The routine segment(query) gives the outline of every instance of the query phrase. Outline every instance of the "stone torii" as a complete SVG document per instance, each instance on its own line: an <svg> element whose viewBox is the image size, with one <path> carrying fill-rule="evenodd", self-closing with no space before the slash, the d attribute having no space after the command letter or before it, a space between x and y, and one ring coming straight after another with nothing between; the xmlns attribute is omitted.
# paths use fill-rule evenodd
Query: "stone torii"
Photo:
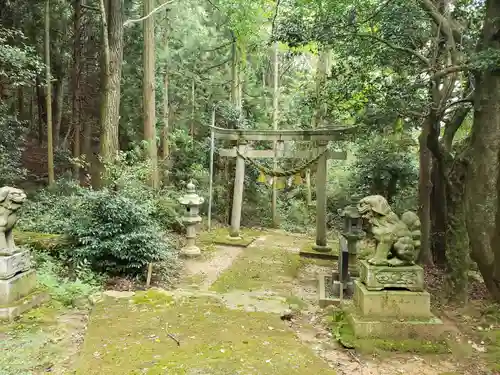
<svg viewBox="0 0 500 375"><path fill-rule="evenodd" d="M245 163L245 158L293 158L310 159L317 158L316 187L316 239L314 249L318 251L327 252L331 250L327 245L326 208L327 159L346 160L346 152L340 151L327 151L328 142L346 140L349 135L353 133L354 127L337 127L308 130L266 130L244 129L228 129L211 126L211 154L210 177L209 220L211 213L213 166L213 157L215 146L215 139L235 141L238 145L232 148L220 150L220 155L226 157L236 157L236 163L233 200L231 218L231 226L229 234L230 238L239 238L244 185ZM247 147L247 141L274 141L281 145L284 141L308 141L317 143L314 151L302 151L287 153L283 149L273 150L254 150Z"/></svg>

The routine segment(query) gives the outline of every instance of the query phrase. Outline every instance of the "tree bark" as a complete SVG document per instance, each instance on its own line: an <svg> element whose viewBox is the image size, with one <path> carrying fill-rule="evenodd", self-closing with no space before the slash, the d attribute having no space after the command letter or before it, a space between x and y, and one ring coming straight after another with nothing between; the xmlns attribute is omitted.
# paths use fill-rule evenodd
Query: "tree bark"
<svg viewBox="0 0 500 375"><path fill-rule="evenodd" d="M60 144L60 137L62 117L63 110L64 90L64 78L60 75L55 82L54 89L54 96L53 100L54 108L54 116L53 121L54 125L53 134L54 144L57 149Z"/></svg>
<svg viewBox="0 0 500 375"><path fill-rule="evenodd" d="M159 182L157 154L155 104L155 84L154 80L155 72L154 30L154 15L148 17L143 21L144 29L144 49L143 53L144 65L143 90L144 131L144 137L148 144L148 151L151 164L151 177L150 182L152 187L156 190L159 186ZM154 0L144 0L143 16L147 16L154 8Z"/></svg>
<svg viewBox="0 0 500 375"><path fill-rule="evenodd" d="M104 163L112 161L119 149L119 118L121 82L121 76L123 57L123 5L121 0L112 0L107 2L107 8L104 0L100 0L100 6L102 22L103 48L102 79L102 96L100 112L101 138L100 136L100 153Z"/></svg>
<svg viewBox="0 0 500 375"><path fill-rule="evenodd" d="M273 102L272 119L273 129L278 131L279 101L279 73L278 46L278 42L274 42L272 51L273 63ZM273 178L272 191L272 224L274 228L279 228L279 219L277 209L277 191L276 178ZM276 140L274 143L274 151L276 156L278 146L278 142ZM277 168L277 158L275 157L273 161L274 170L278 169Z"/></svg>
<svg viewBox="0 0 500 375"><path fill-rule="evenodd" d="M82 0L75 0L74 5L74 35L73 58L72 83L72 110L71 121L74 133L72 154L75 159L80 157L81 153L81 140L80 135L81 131L80 118L80 89L81 49L80 45L81 41L81 10ZM80 179L79 163L73 163L73 177L76 179Z"/></svg>
<svg viewBox="0 0 500 375"><path fill-rule="evenodd" d="M500 178L500 95L500 70L491 67L486 70L476 74L476 87L474 101L474 118L469 149L469 162L465 182L465 210L466 222L471 248L471 257L476 262L488 289L495 300L500 302L500 213L499 204ZM485 19L480 42L478 46L478 51L500 52L500 2L491 0L486 1Z"/></svg>
<svg viewBox="0 0 500 375"><path fill-rule="evenodd" d="M433 263L430 241L431 221L431 191L432 187L431 180L431 173L432 155L427 146L427 139L431 123L427 121L425 121L419 139L419 215L421 226L421 243L420 252L418 256L419 263L426 265L432 265Z"/></svg>
<svg viewBox="0 0 500 375"><path fill-rule="evenodd" d="M46 98L46 104L47 114L46 118L47 122L47 134L48 172L48 183L50 187L55 183L54 169L53 146L52 112L52 97L50 63L50 0L46 0L45 17L45 53L46 75L46 83L47 87Z"/></svg>
<svg viewBox="0 0 500 375"><path fill-rule="evenodd" d="M164 76L164 80L163 115L163 124L162 151L162 158L164 163L167 164L168 162L170 152L169 151L169 117L170 113L169 102L169 62L166 60ZM167 24L165 32L165 41L164 46L166 51L168 51L169 39L168 26ZM167 9L167 18L169 12Z"/></svg>

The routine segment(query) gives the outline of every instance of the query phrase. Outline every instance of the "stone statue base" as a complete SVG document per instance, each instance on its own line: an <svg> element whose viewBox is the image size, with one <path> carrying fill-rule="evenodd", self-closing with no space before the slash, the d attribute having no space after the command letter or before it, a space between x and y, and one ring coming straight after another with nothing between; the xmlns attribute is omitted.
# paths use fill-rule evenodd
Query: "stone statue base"
<svg viewBox="0 0 500 375"><path fill-rule="evenodd" d="M362 316L381 317L390 317L398 319L409 317L413 318L418 317L428 318L432 315L430 311L430 295L427 291L418 292L414 292L403 290L394 290L372 291L368 290L366 286L358 280L355 279L354 294L353 300Z"/></svg>
<svg viewBox="0 0 500 375"><path fill-rule="evenodd" d="M36 293L35 290L37 282L35 271L30 269L30 253L26 250L22 250L11 255L5 256L0 256L0 320L12 319L18 316L24 312L50 299L46 293Z"/></svg>
<svg viewBox="0 0 500 375"><path fill-rule="evenodd" d="M365 285L367 290L378 291L390 288L406 289L415 292L422 292L424 289L424 273L423 268L417 265L393 267L391 266L377 266L369 264L366 260L359 261L360 273L360 281Z"/></svg>
<svg viewBox="0 0 500 375"><path fill-rule="evenodd" d="M376 338L417 338L438 337L445 333L445 328L441 321L430 312L430 294L425 291L416 292L405 290L370 290L359 280L354 280L354 296L352 301L346 301L342 307L353 330L355 336L361 338L371 337Z"/></svg>
<svg viewBox="0 0 500 375"><path fill-rule="evenodd" d="M29 251L25 250L26 251L21 251L8 256L0 256L0 280L6 280L12 278L17 274L29 270L30 266L30 256Z"/></svg>
<svg viewBox="0 0 500 375"><path fill-rule="evenodd" d="M0 320L13 320L25 312L42 304L49 301L50 297L47 293L41 292L35 292L25 297L8 305L0 305Z"/></svg>

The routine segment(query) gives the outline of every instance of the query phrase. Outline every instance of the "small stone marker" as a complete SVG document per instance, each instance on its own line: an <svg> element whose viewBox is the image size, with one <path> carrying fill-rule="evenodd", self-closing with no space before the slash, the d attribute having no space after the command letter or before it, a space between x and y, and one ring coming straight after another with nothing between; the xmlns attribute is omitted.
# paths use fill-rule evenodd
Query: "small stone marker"
<svg viewBox="0 0 500 375"><path fill-rule="evenodd" d="M186 207L186 211L182 219L183 223L186 227L186 245L181 250L181 254L188 257L195 257L201 255L201 250L196 245L196 225L202 221L202 219L199 215L199 207L204 203L204 198L199 196L195 193L195 185L190 181L187 185L187 194L178 199L180 204Z"/></svg>

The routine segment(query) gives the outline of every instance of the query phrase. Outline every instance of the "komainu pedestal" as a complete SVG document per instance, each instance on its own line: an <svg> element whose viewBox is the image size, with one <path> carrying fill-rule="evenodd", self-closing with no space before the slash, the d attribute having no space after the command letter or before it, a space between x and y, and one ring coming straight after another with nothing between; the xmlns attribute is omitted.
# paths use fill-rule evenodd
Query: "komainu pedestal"
<svg viewBox="0 0 500 375"><path fill-rule="evenodd" d="M18 219L17 212L24 202L27 197L22 190L10 187L4 187L0 189L0 320L5 319L12 319L21 314L27 310L48 300L48 296L43 293L36 293L36 278L35 271L30 269L30 256L29 251L19 248L15 245L13 235L13 229Z"/></svg>
<svg viewBox="0 0 500 375"><path fill-rule="evenodd" d="M444 324L430 312L430 294L424 290L424 273L422 268L414 263L420 246L420 224L416 215L411 212L404 213L400 218L392 211L385 198L378 196L369 196L360 200L357 208L369 228L368 232L376 241L376 251L370 259L359 262L360 278L355 281L353 302L344 304L348 319L356 337L402 338L435 337L444 334Z"/></svg>
<svg viewBox="0 0 500 375"><path fill-rule="evenodd" d="M423 268L417 265L402 266L398 267L386 266L376 266L369 264L367 261L363 260L359 262L360 281L365 285L367 290L376 291L393 288L400 288L416 292L420 292L424 290L424 275Z"/></svg>

